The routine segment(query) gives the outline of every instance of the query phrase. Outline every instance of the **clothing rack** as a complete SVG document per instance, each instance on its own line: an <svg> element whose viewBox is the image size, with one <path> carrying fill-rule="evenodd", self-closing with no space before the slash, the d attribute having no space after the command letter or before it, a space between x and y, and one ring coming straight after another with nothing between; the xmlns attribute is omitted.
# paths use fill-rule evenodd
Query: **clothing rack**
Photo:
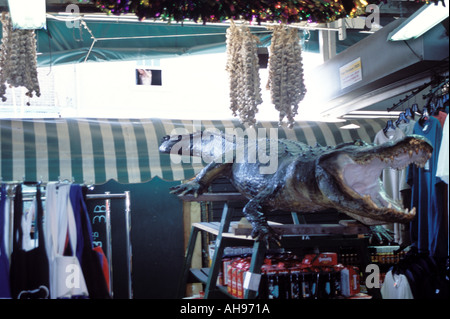
<svg viewBox="0 0 450 319"><path fill-rule="evenodd" d="M125 216L126 238L127 273L128 298L133 299L132 280L132 256L131 233L131 225L130 192L126 190L124 193L112 194L109 192L105 192L105 194L86 194L86 200L105 200L105 214L106 236L106 252L109 268L109 274L110 282L109 291L112 298L113 294L112 246L111 215L111 199L121 199L125 201L124 210ZM9 211L10 221L14 220L13 218L14 210L12 198L14 198L13 188L9 188L7 196L10 200ZM23 194L23 201L33 201L34 199L35 191L25 191ZM10 236L13 236L12 222L10 222ZM19 183L4 183L13 186L17 185ZM43 195L40 199L44 200L46 199ZM9 242L12 243L12 237ZM41 192L44 195L45 191Z"/></svg>
<svg viewBox="0 0 450 319"><path fill-rule="evenodd" d="M433 97L437 91L443 87L447 82L448 84L448 76L436 76L430 81L422 85L416 89L412 91L411 90L411 95L406 95L405 98L401 99L391 107L387 108L387 112L390 112L394 110L398 107L402 105L409 100L417 95L428 87L431 86L432 88L429 93L423 96L423 99L429 98L430 96Z"/></svg>
<svg viewBox="0 0 450 319"><path fill-rule="evenodd" d="M86 200L96 200L105 199L105 208L106 239L106 245L107 257L109 266L110 288L110 293L113 297L112 257L111 223L111 199L125 199L125 207L124 211L125 215L126 241L127 269L128 299L133 299L132 284L132 259L131 232L131 228L130 191L125 191L124 193L116 194L112 194L109 192L105 192L105 194L90 194L86 195Z"/></svg>

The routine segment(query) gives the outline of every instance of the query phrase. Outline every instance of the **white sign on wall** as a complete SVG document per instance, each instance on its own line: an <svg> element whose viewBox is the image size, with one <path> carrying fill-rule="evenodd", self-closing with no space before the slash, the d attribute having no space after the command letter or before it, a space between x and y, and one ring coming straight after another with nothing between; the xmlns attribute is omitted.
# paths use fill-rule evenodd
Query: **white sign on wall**
<svg viewBox="0 0 450 319"><path fill-rule="evenodd" d="M358 58L354 60L339 68L340 76L341 89L343 89L352 85L362 80L362 69L361 58Z"/></svg>

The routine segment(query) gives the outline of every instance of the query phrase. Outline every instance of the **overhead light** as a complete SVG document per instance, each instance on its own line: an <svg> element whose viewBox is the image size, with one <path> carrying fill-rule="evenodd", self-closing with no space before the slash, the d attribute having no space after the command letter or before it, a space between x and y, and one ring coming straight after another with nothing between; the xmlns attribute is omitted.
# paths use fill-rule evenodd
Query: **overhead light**
<svg viewBox="0 0 450 319"><path fill-rule="evenodd" d="M340 129L359 129L360 127L359 125L353 124L350 124L340 127Z"/></svg>
<svg viewBox="0 0 450 319"><path fill-rule="evenodd" d="M388 39L391 41L397 41L415 39L419 37L432 28L441 22L449 16L449 8L448 10L449 0L444 0L434 4L435 3L426 4L413 14L398 27L389 34Z"/></svg>
<svg viewBox="0 0 450 319"><path fill-rule="evenodd" d="M342 118L346 119L373 118L393 118L398 117L401 112L399 111L393 111L389 112L385 111L352 111L342 116Z"/></svg>

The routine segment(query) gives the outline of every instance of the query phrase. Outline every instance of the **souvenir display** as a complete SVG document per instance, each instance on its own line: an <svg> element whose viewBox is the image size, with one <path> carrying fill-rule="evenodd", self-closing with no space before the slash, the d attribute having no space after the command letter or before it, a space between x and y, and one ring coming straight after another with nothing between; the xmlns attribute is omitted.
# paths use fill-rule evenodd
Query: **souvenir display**
<svg viewBox="0 0 450 319"><path fill-rule="evenodd" d="M28 91L24 94L31 98L33 95L40 96L40 89L37 74L36 41L34 29L13 29L9 17L3 14L1 19L2 23L2 39L0 59L0 95L4 103L6 100L5 94L8 87L25 87Z"/></svg>
<svg viewBox="0 0 450 319"><path fill-rule="evenodd" d="M311 300L323 300L319 315L356 314L352 299L450 299L448 172L449 152L448 0L257 0L71 0L8 0L1 4L0 102L0 299L156 299L155 305L147 302L150 317L159 312L168 318L201 317L281 317L307 309ZM36 315L39 300L27 309L7 301L1 304L5 314L30 310ZM345 299L347 310L339 312L337 299ZM103 312L116 304L109 301Z"/></svg>

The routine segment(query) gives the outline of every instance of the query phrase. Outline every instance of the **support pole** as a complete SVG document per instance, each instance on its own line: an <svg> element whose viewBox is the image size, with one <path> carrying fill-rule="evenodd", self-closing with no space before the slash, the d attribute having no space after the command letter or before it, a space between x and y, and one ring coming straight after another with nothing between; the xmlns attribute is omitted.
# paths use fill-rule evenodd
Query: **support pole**
<svg viewBox="0 0 450 319"><path fill-rule="evenodd" d="M125 211L127 239L126 242L127 246L127 250L128 272L128 297L129 299L133 299L132 283L132 258L131 235L131 222L130 197L130 193L129 191L125 191Z"/></svg>
<svg viewBox="0 0 450 319"><path fill-rule="evenodd" d="M113 297L113 275L112 254L112 242L111 221L111 202L109 198L105 200L105 212L106 234L106 251L109 268L109 275L110 283L109 288L110 296ZM110 194L110 192L105 192L106 196Z"/></svg>

